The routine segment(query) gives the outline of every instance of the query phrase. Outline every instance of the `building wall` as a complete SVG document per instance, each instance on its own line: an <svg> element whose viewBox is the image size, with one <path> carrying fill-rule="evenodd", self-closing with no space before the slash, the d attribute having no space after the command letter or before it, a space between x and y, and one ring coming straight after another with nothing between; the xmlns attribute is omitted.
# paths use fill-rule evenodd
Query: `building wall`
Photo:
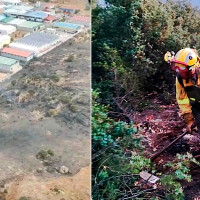
<svg viewBox="0 0 200 200"><path fill-rule="evenodd" d="M22 66L19 65L19 62L16 63L16 64L9 66L10 65L0 64L0 71L6 73L11 73L15 71Z"/></svg>
<svg viewBox="0 0 200 200"><path fill-rule="evenodd" d="M0 42L0 48L1 48L5 47L3 46L6 45L10 44L10 38L6 39L5 40Z"/></svg>
<svg viewBox="0 0 200 200"><path fill-rule="evenodd" d="M41 30L45 27L43 25L39 27L30 28L26 27L20 27L20 25L18 25L17 30L21 31L30 32L32 33L33 32L40 30Z"/></svg>
<svg viewBox="0 0 200 200"><path fill-rule="evenodd" d="M2 52L1 51L1 55L9 58L15 59L21 61L26 62L30 61L33 57L33 54L26 58L27 57L23 57L15 55Z"/></svg>

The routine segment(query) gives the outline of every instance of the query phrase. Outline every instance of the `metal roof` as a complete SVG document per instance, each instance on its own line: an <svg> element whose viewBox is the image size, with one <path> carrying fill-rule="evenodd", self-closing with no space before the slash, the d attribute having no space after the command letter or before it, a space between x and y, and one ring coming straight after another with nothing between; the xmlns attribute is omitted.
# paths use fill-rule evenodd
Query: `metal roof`
<svg viewBox="0 0 200 200"><path fill-rule="evenodd" d="M13 20L15 18L11 17L7 17L3 19L2 18L1 22L7 23Z"/></svg>
<svg viewBox="0 0 200 200"><path fill-rule="evenodd" d="M33 33L17 40L17 41L13 43L18 44L16 43L21 44L29 45L35 47L42 47L42 46L50 44L59 39L59 36L51 34L36 32L34 33Z"/></svg>
<svg viewBox="0 0 200 200"><path fill-rule="evenodd" d="M18 9L16 9L10 8L3 11L3 12L8 15L24 15L27 11L26 10Z"/></svg>
<svg viewBox="0 0 200 200"><path fill-rule="evenodd" d="M6 16L2 14L1 16L0 14L0 21L6 18Z"/></svg>
<svg viewBox="0 0 200 200"><path fill-rule="evenodd" d="M16 27L11 25L6 25L0 24L0 28L1 30L5 30L10 31L8 30L16 31Z"/></svg>
<svg viewBox="0 0 200 200"><path fill-rule="evenodd" d="M18 25L26 21L27 20L16 18L11 21L7 23L9 24L16 25Z"/></svg>
<svg viewBox="0 0 200 200"><path fill-rule="evenodd" d="M13 3L13 4L17 3L21 3L21 0L0 0L4 3Z"/></svg>
<svg viewBox="0 0 200 200"><path fill-rule="evenodd" d="M11 66L18 62L17 60L5 57L1 56L0 57L0 65L3 64L3 65L7 65Z"/></svg>
<svg viewBox="0 0 200 200"><path fill-rule="evenodd" d="M42 23L29 21L25 21L17 25L20 27L31 28L35 28L40 26L43 25Z"/></svg>
<svg viewBox="0 0 200 200"><path fill-rule="evenodd" d="M28 17L40 18L43 19L49 15L45 13L40 11L29 11L31 12L27 12L25 15Z"/></svg>
<svg viewBox="0 0 200 200"><path fill-rule="evenodd" d="M18 56L25 57L27 58L28 57L33 54L32 52L20 50L21 49L16 49L7 47L3 49L2 52L2 53L6 53Z"/></svg>
<svg viewBox="0 0 200 200"><path fill-rule="evenodd" d="M33 9L34 7L33 6L22 4L24 5L15 5L11 7L12 9L19 10L29 11Z"/></svg>
<svg viewBox="0 0 200 200"><path fill-rule="evenodd" d="M64 22L55 22L53 26L55 27L62 28L71 29L75 29L76 30L80 28L81 26L77 24L68 23Z"/></svg>
<svg viewBox="0 0 200 200"><path fill-rule="evenodd" d="M91 17L87 16L83 16L79 15L78 16L74 16L70 17L70 20L75 21L87 22L91 22Z"/></svg>

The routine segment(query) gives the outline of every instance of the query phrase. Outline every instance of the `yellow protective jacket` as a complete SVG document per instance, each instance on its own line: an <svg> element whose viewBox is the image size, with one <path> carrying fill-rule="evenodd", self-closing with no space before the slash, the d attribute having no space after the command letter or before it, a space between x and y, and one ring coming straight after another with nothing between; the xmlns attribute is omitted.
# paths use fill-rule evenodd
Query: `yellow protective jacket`
<svg viewBox="0 0 200 200"><path fill-rule="evenodd" d="M195 85L192 81L193 80L189 80L187 83L185 79L182 79L183 81L184 88L179 82L177 77L176 80L176 96L177 102L181 111L181 115L183 115L187 113L192 113L192 107L190 101L194 101L196 100L195 96L196 94L194 93L193 97L189 99L188 95L185 88L187 88L189 86L197 87L200 86L200 74L198 75L198 79Z"/></svg>

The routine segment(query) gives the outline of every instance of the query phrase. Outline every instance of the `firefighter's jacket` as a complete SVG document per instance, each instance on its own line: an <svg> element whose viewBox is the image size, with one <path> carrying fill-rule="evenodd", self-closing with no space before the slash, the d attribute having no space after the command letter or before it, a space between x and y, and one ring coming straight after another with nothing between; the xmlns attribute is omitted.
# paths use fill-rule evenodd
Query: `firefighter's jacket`
<svg viewBox="0 0 200 200"><path fill-rule="evenodd" d="M187 113L192 113L192 106L194 105L198 105L199 108L200 102L200 74L199 74L197 79L196 84L190 79L187 81L184 79L182 79L183 87L177 77L176 80L176 96L177 102L181 111L181 115L183 115ZM199 111L200 113L200 110Z"/></svg>

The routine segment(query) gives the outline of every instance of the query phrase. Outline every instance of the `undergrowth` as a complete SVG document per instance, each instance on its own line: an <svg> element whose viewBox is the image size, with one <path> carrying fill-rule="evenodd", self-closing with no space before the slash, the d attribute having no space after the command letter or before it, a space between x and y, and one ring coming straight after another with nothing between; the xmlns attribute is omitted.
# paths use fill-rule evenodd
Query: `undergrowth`
<svg viewBox="0 0 200 200"><path fill-rule="evenodd" d="M107 115L109 107L98 103L99 92L93 91L93 103L92 126L92 184L92 199L99 200L103 200L107 199L111 200L120 199L124 200L127 199L151 199L184 200L184 193L181 184L182 180L190 182L192 180L190 172L190 164L193 163L200 165L191 154L182 155L178 154L174 160L164 165L164 169L163 172L158 171L155 165L150 160L144 156L145 147L141 143L142 139L139 128L133 123L129 124L121 121L116 121L108 117ZM146 171L159 177L159 181L154 184L150 184L140 178L140 171Z"/></svg>

